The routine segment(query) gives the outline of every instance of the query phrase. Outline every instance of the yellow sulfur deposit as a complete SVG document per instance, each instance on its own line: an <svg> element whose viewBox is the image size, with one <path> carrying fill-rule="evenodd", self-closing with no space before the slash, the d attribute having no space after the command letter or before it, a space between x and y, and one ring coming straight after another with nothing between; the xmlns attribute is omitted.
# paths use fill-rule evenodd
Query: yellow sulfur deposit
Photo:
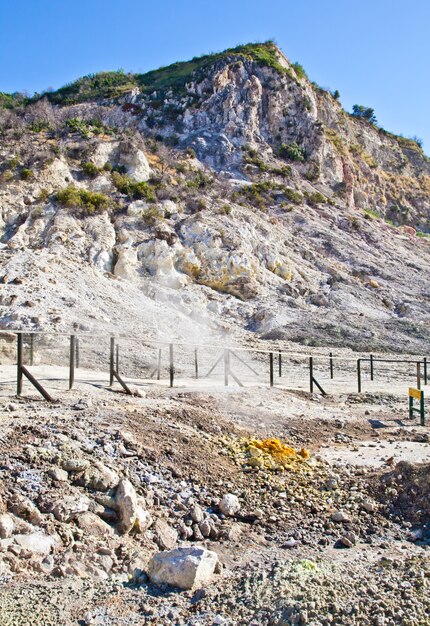
<svg viewBox="0 0 430 626"><path fill-rule="evenodd" d="M239 441L235 451L240 455L244 464L256 468L277 471L286 469L296 471L302 469L309 468L310 452L303 448L299 451L276 438L258 439L254 439L244 438Z"/></svg>

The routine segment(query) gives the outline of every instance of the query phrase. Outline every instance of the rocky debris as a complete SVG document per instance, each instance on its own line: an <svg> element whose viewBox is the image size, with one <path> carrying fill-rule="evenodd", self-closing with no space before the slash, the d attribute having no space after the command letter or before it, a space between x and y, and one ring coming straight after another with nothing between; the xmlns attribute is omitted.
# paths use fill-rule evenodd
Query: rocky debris
<svg viewBox="0 0 430 626"><path fill-rule="evenodd" d="M219 504L219 508L222 513L227 516L231 517L236 515L240 510L240 503L238 497L235 495L230 493L224 495L221 500Z"/></svg>
<svg viewBox="0 0 430 626"><path fill-rule="evenodd" d="M339 542L342 546L349 548L351 548L355 545L357 540L356 536L353 532L349 532L347 533L346 533L340 537Z"/></svg>
<svg viewBox="0 0 430 626"><path fill-rule="evenodd" d="M58 482L67 482L68 480L68 473L64 470L58 467L54 467L48 471L48 474L51 479Z"/></svg>
<svg viewBox="0 0 430 626"><path fill-rule="evenodd" d="M153 529L155 541L161 550L171 550L176 544L178 539L178 535L177 531L172 528L165 520L161 519L157 519L154 524Z"/></svg>
<svg viewBox="0 0 430 626"><path fill-rule="evenodd" d="M263 624L295 621L324 623L328 615L349 626L351 614L333 613L333 597L341 608L346 604L338 594L340 576L347 578L348 595L363 623L372 623L367 604L380 578L381 567L394 592L408 581L420 582L417 565L410 580L398 560L423 554L428 536L425 521L426 471L416 473L413 465L377 470L328 464L315 454L287 465L249 467L240 444L243 431L227 435L225 425L208 396L180 393L172 399L150 391L145 402L146 414L137 398L127 398L127 407L114 412L116 397L102 395L78 416L72 406L48 407L42 411L24 399L10 417L7 443L1 440L2 468L0 528L9 536L0 537L0 578L15 587L30 579L41 590L44 584L74 585L81 604L106 621L106 611L113 610L111 623L119 623L118 611L126 610L131 624L174 622L196 625L204 619L209 623L257 622ZM164 588L168 584L153 592L148 563L156 549L167 555L180 549L210 550L212 545L221 562L214 567L219 576L179 594ZM313 420L290 421L274 451L312 446L327 426L326 441L330 441L338 426L329 418L323 422L319 414L327 407L319 404ZM62 458L76 459L65 480L54 480L51 469L60 469ZM109 488L92 471L107 467L117 478ZM417 600L419 585L412 590L410 609L418 614L425 600ZM357 424L348 420L341 429L347 434L354 432ZM397 555L393 562L382 563L381 552ZM209 422L211 418L223 425L224 435ZM389 619L392 602L379 613ZM13 526L1 523L4 516L12 518ZM389 437L406 437L404 428ZM115 609L109 601L113 596L120 603ZM413 522L408 522L407 496ZM242 412L245 399L241 392L239 403ZM221 510L225 499L233 508ZM84 602L84 588L92 597ZM345 562L347 550L354 556ZM412 491L418 499L412 506ZM82 459L90 462L82 470ZM135 618L133 602L138 602ZM356 411L364 413L361 403Z"/></svg>
<svg viewBox="0 0 430 626"><path fill-rule="evenodd" d="M88 467L80 474L75 479L75 483L85 487L88 489L98 491L105 491L117 485L119 480L118 475L113 471L101 463L97 462Z"/></svg>
<svg viewBox="0 0 430 626"><path fill-rule="evenodd" d="M343 523L350 522L350 518L348 514L345 512L341 510L337 511L332 514L332 520L335 522L339 523Z"/></svg>
<svg viewBox="0 0 430 626"><path fill-rule="evenodd" d="M180 548L166 552L161 552L154 555L148 565L148 575L153 582L157 584L164 584L186 590L207 585L212 580L218 561L217 553L198 547L191 548Z"/></svg>

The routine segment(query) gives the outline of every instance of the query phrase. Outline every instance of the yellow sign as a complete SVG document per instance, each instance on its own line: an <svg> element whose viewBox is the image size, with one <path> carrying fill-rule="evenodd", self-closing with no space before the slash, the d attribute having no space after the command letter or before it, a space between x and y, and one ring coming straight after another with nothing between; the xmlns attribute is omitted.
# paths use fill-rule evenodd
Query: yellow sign
<svg viewBox="0 0 430 626"><path fill-rule="evenodd" d="M424 391L413 388L409 388L409 397L411 397L421 400L423 393L423 392Z"/></svg>

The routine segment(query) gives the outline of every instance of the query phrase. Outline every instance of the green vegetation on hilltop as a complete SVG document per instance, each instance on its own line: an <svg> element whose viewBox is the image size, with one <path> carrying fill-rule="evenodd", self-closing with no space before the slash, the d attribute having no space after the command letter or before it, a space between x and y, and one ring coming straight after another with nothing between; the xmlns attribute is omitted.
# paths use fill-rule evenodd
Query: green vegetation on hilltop
<svg viewBox="0 0 430 626"><path fill-rule="evenodd" d="M53 92L44 94L52 103L57 104L67 105L94 100L102 98L113 98L121 96L130 91L138 85L133 74L126 73L122 70L118 70L87 75Z"/></svg>
<svg viewBox="0 0 430 626"><path fill-rule="evenodd" d="M141 89L148 92L173 90L179 92L183 91L187 82L191 81L193 78L197 80L202 78L206 69L218 61L230 57L245 58L256 62L261 65L267 66L282 74L287 74L294 79L293 72L279 63L278 48L272 40L264 43L248 44L228 49L222 52L196 57L187 62L178 62L144 74L136 75L136 79Z"/></svg>
<svg viewBox="0 0 430 626"><path fill-rule="evenodd" d="M0 92L0 109L13 109L26 104L31 100L23 94L19 93L15 93L11 94L3 92Z"/></svg>
<svg viewBox="0 0 430 626"><path fill-rule="evenodd" d="M104 98L115 98L123 95L138 86L144 92L160 91L164 92L171 90L180 93L185 90L186 83L194 79L198 80L202 78L206 70L217 61L230 57L235 57L248 59L269 67L283 74L288 74L291 78L296 79L294 73L280 64L278 56L278 49L272 40L267 42L243 45L217 53L196 57L186 62L179 62L142 74L126 73L122 70L90 74L64 86L56 91L44 94L53 104L69 105ZM303 77L302 67L296 64L296 73ZM7 94L3 94L8 102L11 97ZM2 101L0 96L0 106L4 106Z"/></svg>

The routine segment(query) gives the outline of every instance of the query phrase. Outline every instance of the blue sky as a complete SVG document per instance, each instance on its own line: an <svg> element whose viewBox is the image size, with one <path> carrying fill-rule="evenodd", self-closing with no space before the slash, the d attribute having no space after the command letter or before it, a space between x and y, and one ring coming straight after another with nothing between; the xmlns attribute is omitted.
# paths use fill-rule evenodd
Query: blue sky
<svg viewBox="0 0 430 626"><path fill-rule="evenodd" d="M423 138L425 151L430 154L430 116L428 112L430 96L430 0L424 0L302 0L193 0L37 0L0 0L0 91L41 91L49 87L56 88L87 73L119 68L140 72L205 53L222 50L234 45L273 38L291 60L302 63L310 78L322 86L340 90L343 106L350 111L354 103L374 107L380 125L390 131Z"/></svg>

